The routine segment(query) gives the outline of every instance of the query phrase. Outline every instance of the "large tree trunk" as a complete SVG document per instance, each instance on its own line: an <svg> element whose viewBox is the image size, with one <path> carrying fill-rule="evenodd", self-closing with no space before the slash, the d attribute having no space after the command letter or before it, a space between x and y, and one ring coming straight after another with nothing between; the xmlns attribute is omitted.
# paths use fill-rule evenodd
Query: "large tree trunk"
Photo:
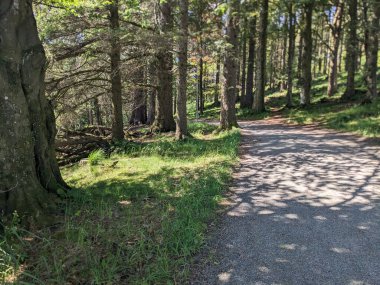
<svg viewBox="0 0 380 285"><path fill-rule="evenodd" d="M288 53L287 74L287 85L286 106L289 108L293 107L293 98L292 100L293 94L293 66L295 51L295 18L293 10L293 5L291 2L288 4L289 22L289 38Z"/></svg>
<svg viewBox="0 0 380 285"><path fill-rule="evenodd" d="M252 17L249 22L249 27L248 50L247 74L246 85L246 89L244 101L242 97L240 108L251 108L253 103L253 94L254 72L255 50L255 45L256 23L256 17Z"/></svg>
<svg viewBox="0 0 380 285"><path fill-rule="evenodd" d="M144 72L143 68L140 68L136 73L135 83L135 87L133 99L132 109L131 116L129 122L131 125L135 125L144 124L147 122L147 105L145 93L143 88L139 87L139 84L142 84L144 81Z"/></svg>
<svg viewBox="0 0 380 285"><path fill-rule="evenodd" d="M202 115L203 115L204 110L204 106L203 81L203 73L204 69L203 64L203 57L202 42L200 42L199 51L198 50L199 55L198 66L198 97L199 95L198 106L199 114Z"/></svg>
<svg viewBox="0 0 380 285"><path fill-rule="evenodd" d="M239 32L238 19L240 0L228 0L228 7L225 28L225 36L227 43L224 53L223 64L222 86L221 101L220 129L225 130L231 129L232 127L237 126L236 112L235 105L237 93L237 76L238 54L238 36Z"/></svg>
<svg viewBox="0 0 380 285"><path fill-rule="evenodd" d="M153 124L155 120L156 108L156 97L157 89L153 87L154 88L149 88L148 93L148 101L147 120L147 124L151 125L152 124ZM156 85L156 74L155 65L151 62L147 64L149 64L148 71L148 83L153 86Z"/></svg>
<svg viewBox="0 0 380 285"><path fill-rule="evenodd" d="M336 11L334 17L333 23L331 27L331 35L333 43L331 53L329 60L329 64L330 68L328 86L328 96L332 96L336 93L337 89L337 80L338 60L338 56L340 44L342 28L344 9L344 0L338 0Z"/></svg>
<svg viewBox="0 0 380 285"><path fill-rule="evenodd" d="M157 55L158 71L158 90L157 97L156 116L153 128L158 131L166 132L175 130L176 126L173 115L173 75L172 71L173 67L172 42L172 36L169 34L172 32L173 24L173 16L172 14L173 0L168 0L160 3L160 13L159 17L160 25L160 30L162 37L162 43Z"/></svg>
<svg viewBox="0 0 380 285"><path fill-rule="evenodd" d="M379 28L380 10L380 3L376 0L369 0L369 10L368 44L368 49L366 63L366 77L368 92L368 96L371 100L378 96L377 87L377 72L378 66L377 64L378 60L379 40L380 26Z"/></svg>
<svg viewBox="0 0 380 285"><path fill-rule="evenodd" d="M285 20L284 24L285 30L283 34L283 47L282 51L281 68L281 87L280 85L281 90L285 90L287 87L287 80L284 78L286 78L287 70L286 66L287 60L287 51L289 36L289 27L288 20L290 23L289 15L285 15Z"/></svg>
<svg viewBox="0 0 380 285"><path fill-rule="evenodd" d="M343 95L343 100L348 100L352 98L355 94L355 77L357 65L358 48L357 29L357 0L347 0L348 6L349 22L348 24L349 30L347 42L347 84L345 93Z"/></svg>
<svg viewBox="0 0 380 285"><path fill-rule="evenodd" d="M10 213L16 210L19 214L26 215L44 217L41 213L48 210L54 204L52 199L59 189L68 188L62 179L56 160L54 143L56 132L54 114L51 106L44 96L44 84L46 59L42 45L39 39L33 13L31 0L20 1L2 0L0 4L0 117L1 124L0 129L0 212Z"/></svg>
<svg viewBox="0 0 380 285"><path fill-rule="evenodd" d="M113 0L111 4L108 6L110 14L109 16L111 37L110 36L111 51L110 55L111 65L111 82L112 104L113 109L112 120L112 138L115 140L120 140L124 139L123 123L122 100L122 86L120 65L121 63L121 47L119 34L120 30L119 21L119 0Z"/></svg>
<svg viewBox="0 0 380 285"><path fill-rule="evenodd" d="M253 102L253 111L259 113L265 111L264 97L265 95L266 59L267 36L268 14L268 0L261 0L260 3L259 33L257 58L256 77L256 91Z"/></svg>
<svg viewBox="0 0 380 285"><path fill-rule="evenodd" d="M187 106L186 108L187 100L187 63L188 41L188 7L189 5L188 0L180 0L179 4L180 12L180 34L178 46L178 76L177 109L176 132L176 138L180 140L185 138L188 134L187 123Z"/></svg>
<svg viewBox="0 0 380 285"><path fill-rule="evenodd" d="M312 53L313 49L312 30L312 18L314 3L312 0L304 5L304 13L305 13L303 26L302 31L303 44L302 61L302 67L301 90L301 96L300 100L301 106L306 106L310 105L311 101L311 97L312 71L311 69L312 65Z"/></svg>
<svg viewBox="0 0 380 285"><path fill-rule="evenodd" d="M98 97L95 97L93 101L93 107L95 115L95 119L96 123L98 126L103 125L102 116Z"/></svg>

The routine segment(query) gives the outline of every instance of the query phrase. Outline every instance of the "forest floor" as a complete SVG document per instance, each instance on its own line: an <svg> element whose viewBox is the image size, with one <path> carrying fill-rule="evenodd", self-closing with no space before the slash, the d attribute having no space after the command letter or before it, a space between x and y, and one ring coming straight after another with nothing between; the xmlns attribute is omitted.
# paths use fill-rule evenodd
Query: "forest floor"
<svg viewBox="0 0 380 285"><path fill-rule="evenodd" d="M379 145L358 136L309 126L288 125L280 118L266 120L241 122L242 130L241 163L234 175L234 179L230 186L232 204L223 216L219 226L210 239L204 253L199 256L193 271L192 284L380 284L380 181L380 149Z"/></svg>
<svg viewBox="0 0 380 285"><path fill-rule="evenodd" d="M188 127L193 137L181 142L175 140L173 134L157 135L140 138L138 142L126 141L115 146L111 156L106 158L100 150L91 154L86 164L81 163L63 169L63 177L73 188L60 208L64 216L52 227L27 231L19 227L17 215L5 229L5 240L0 240L0 284L167 284L182 284L188 275L191 258L203 245L208 228L208 224L216 214L232 174L232 168L238 163L238 147L240 140L239 130L214 134L215 126L199 123L193 123Z"/></svg>

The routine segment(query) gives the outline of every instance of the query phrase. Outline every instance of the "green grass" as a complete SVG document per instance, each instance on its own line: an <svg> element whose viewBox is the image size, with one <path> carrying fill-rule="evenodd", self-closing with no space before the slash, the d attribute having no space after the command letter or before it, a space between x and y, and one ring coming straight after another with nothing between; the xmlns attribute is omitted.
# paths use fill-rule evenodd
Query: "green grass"
<svg viewBox="0 0 380 285"><path fill-rule="evenodd" d="M201 247L205 239L207 224L215 215L226 184L230 178L232 167L237 161L237 150L240 139L239 130L234 130L216 135L212 133L216 128L206 124L197 123L189 126L194 138L179 143L170 136L162 136L148 143L125 143L119 146L110 158L101 160L95 165L82 165L64 169L63 174L67 182L74 187L64 205L65 215L62 223L54 227L30 233L13 229L22 239L9 239L1 245L3 250L9 253L7 261L9 272L20 282L30 282L26 284L182 284L187 276L191 258ZM18 246L13 249L5 248L5 244ZM21 253L23 259L15 258ZM21 264L25 260L21 267L14 268Z"/></svg>
<svg viewBox="0 0 380 285"><path fill-rule="evenodd" d="M311 106L307 108L299 108L300 100L300 90L295 83L293 94L293 100L296 107L292 109L286 109L286 91L272 90L267 90L265 99L266 103L267 112L256 114L249 109L240 109L238 102L236 105L238 120L261 120L275 115L284 117L289 123L302 124L319 124L325 127L342 131L352 132L367 137L380 137L380 98L371 104L363 105L360 104L366 91L363 78L360 74L356 78L357 94L353 101L347 103L341 102L340 98L345 91L347 74L343 73L339 76L337 93L332 97L327 96L328 81L328 76L321 76L313 80L311 94ZM206 103L206 109L201 119L219 119L220 108L211 107L210 103ZM189 115L194 118L195 116L195 105L189 105ZM379 79L379 89L380 87L380 77Z"/></svg>

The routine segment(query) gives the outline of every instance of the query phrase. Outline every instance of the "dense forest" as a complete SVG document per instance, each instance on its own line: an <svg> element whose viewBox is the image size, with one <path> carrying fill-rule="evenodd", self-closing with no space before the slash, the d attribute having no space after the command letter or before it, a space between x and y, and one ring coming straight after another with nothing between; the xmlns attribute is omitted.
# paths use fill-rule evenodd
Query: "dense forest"
<svg viewBox="0 0 380 285"><path fill-rule="evenodd" d="M0 208L3 216L2 232L9 234L9 229L14 229L13 235L2 243L4 258L0 258L1 278L20 276L20 280L38 280L44 284L63 284L70 278L69 284L160 284L186 278L186 272L173 276L173 269L182 272L188 257L198 250L203 238L186 245L184 233L177 233L180 240L174 249L168 245L164 252L150 248L144 258L138 256L147 252L134 249L137 261L129 261L130 271L124 276L116 265L115 273L105 278L103 271L92 273L46 271L41 262L32 265L31 273L20 274L20 268L37 254L32 248L36 242L39 252L49 251L42 241L33 241L33 245L14 246L10 240L28 233L16 234L19 227L39 230L44 227L42 236L54 238L63 215L74 217L73 224L82 222L75 219L84 214L90 222L93 209L85 215L86 204L99 198L98 213L110 193L96 194L99 189L118 189L118 200L139 200L136 209L150 214L129 222L131 228L150 219L155 220L155 215L168 217L165 233L154 237L155 241L170 234L170 207L180 207L158 202L147 205L145 201L164 198L149 188L193 189L177 177L200 178L195 187L224 188L237 157L239 119L254 119L270 116L271 111L282 112L283 116L319 110L326 104L336 104L337 110L361 107L368 116L379 113L379 71L380 1L374 0L143 0L1 0L0 7ZM166 159L145 162L134 187L144 187L144 195L134 194L127 181L117 183L127 172L119 172L120 177L111 177L123 167L134 171L141 166L126 165L136 158L140 164L148 155L173 156L167 171L160 174L148 172ZM88 183L105 172L110 173L107 181L91 186L95 194L83 193L81 181ZM212 212L203 215L194 210L200 217L194 235L204 233L204 227ZM192 166L185 164L197 158L196 151L201 157L214 156L215 161ZM166 260L181 255L181 261L173 265L158 262L158 252L165 254ZM109 242L92 237L93 243L106 244L107 252L119 241ZM85 257L59 265L75 268ZM215 208L214 199L204 194L208 204L199 207ZM79 243L81 231L74 232L67 228L65 233L75 236L75 241ZM215 118L219 120L217 128L201 122ZM45 263L61 258L65 249L56 256L45 257ZM123 250L117 249L120 259L115 264L124 263ZM170 195L168 191L166 199L175 199L181 192ZM133 208L116 215L133 215ZM193 202L191 193L185 195L188 202ZM134 232L133 246L140 241ZM183 220L191 220L191 210ZM67 237L62 248L70 246ZM151 263L160 263L160 269L153 267ZM122 153L130 159L114 156ZM183 227L173 225L173 232ZM96 169L105 163L106 170ZM93 178L86 178L86 173L92 173ZM91 171L77 168L91 167ZM108 260L103 252L101 260Z"/></svg>

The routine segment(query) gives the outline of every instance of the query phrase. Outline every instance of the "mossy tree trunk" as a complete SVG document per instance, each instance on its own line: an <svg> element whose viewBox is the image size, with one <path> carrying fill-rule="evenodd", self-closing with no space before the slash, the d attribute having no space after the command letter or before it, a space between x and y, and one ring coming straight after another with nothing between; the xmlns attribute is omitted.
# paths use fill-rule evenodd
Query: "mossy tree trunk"
<svg viewBox="0 0 380 285"><path fill-rule="evenodd" d="M61 176L56 160L54 142L56 133L55 120L52 108L44 94L44 84L46 60L44 50L39 38L32 8L32 0L19 1L4 0L0 2L0 143L0 208L2 212L10 213L14 211L31 216L41 216L40 214L50 209L59 189L68 188Z"/></svg>

